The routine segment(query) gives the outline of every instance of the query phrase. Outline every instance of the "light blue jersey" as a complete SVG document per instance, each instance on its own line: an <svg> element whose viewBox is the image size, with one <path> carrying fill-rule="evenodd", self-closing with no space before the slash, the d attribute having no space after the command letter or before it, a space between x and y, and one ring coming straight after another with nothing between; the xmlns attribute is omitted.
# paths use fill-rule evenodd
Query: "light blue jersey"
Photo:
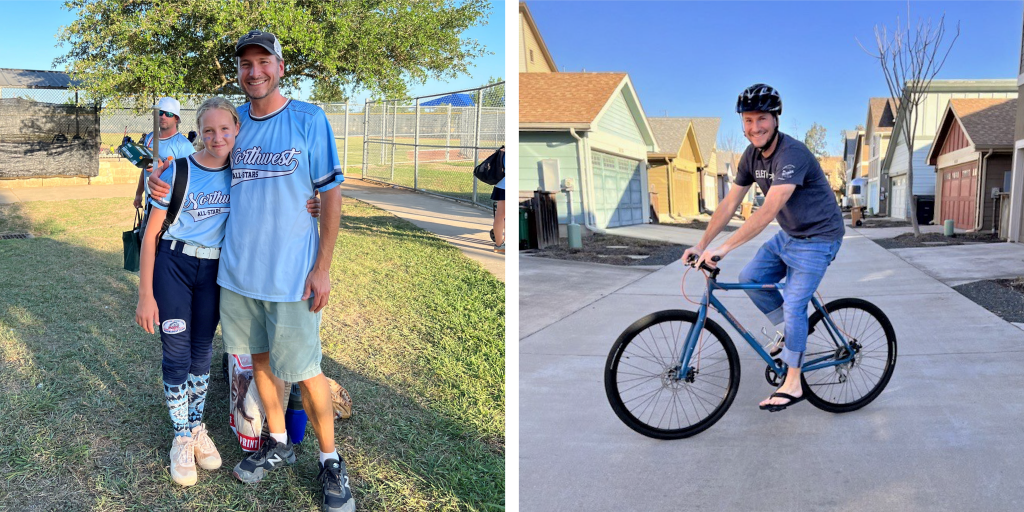
<svg viewBox="0 0 1024 512"><path fill-rule="evenodd" d="M186 157L195 153L194 145L184 136L179 132L165 139L161 138L159 142L159 147L158 149L161 162L169 157L174 159ZM152 149L153 145L152 140L154 135L150 133L145 135L142 142L145 147ZM147 195L150 193L148 181L150 173L146 172L144 183L145 190Z"/></svg>
<svg viewBox="0 0 1024 512"><path fill-rule="evenodd" d="M250 115L250 103L240 106L241 129L231 155L231 214L228 218L224 245L221 253L218 284L239 294L253 299L277 302L293 302L301 300L306 279L316 260L319 238L317 219L310 216L306 208L306 201L313 197L313 190L326 191L339 185L344 179L337 152L333 131L323 110L305 102L289 100L280 110L259 119Z"/></svg>
<svg viewBox="0 0 1024 512"><path fill-rule="evenodd" d="M223 247L225 228L230 209L229 204L231 189L231 174L229 165L219 168L208 168L198 163L191 156L186 159L190 167L189 180L183 198L180 212L175 221L164 234L163 239L180 241L202 247ZM171 185L172 192L162 200L149 198L154 207L167 211L173 193L175 170L177 159L160 176L161 180Z"/></svg>

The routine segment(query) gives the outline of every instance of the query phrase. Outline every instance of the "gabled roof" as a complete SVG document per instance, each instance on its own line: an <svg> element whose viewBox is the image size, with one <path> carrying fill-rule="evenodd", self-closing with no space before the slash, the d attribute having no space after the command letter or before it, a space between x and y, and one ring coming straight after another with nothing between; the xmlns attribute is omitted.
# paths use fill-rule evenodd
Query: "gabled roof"
<svg viewBox="0 0 1024 512"><path fill-rule="evenodd" d="M557 72L557 68L547 47L525 2L519 2L519 12L526 22L527 28L531 30L541 50L542 56L549 65L553 72Z"/></svg>
<svg viewBox="0 0 1024 512"><path fill-rule="evenodd" d="M895 119L896 107L899 103L894 103L892 99L887 97L869 98L869 115L872 127L875 132L887 133L891 132L894 125Z"/></svg>
<svg viewBox="0 0 1024 512"><path fill-rule="evenodd" d="M590 130L592 125L610 104L613 97L620 91L627 91L627 102L631 104L638 127L646 143L658 150L655 139L628 75L624 73L519 73L519 130L527 129L544 130L548 129L565 130L569 129Z"/></svg>
<svg viewBox="0 0 1024 512"><path fill-rule="evenodd" d="M662 152L672 152L677 151L682 142L687 124L692 123L702 159L701 165L705 167L709 165L721 120L720 118L698 117L648 117L657 138L659 147ZM663 144L662 135L658 135L658 128L654 128L656 123L660 124L665 140Z"/></svg>
<svg viewBox="0 0 1024 512"><path fill-rule="evenodd" d="M661 118L648 118L648 122L654 135L658 148L658 152L651 155L662 155L670 157L677 155L687 135L687 130L694 130L694 139L697 143L697 156L702 162L696 165L704 165L703 161L708 159L703 154L695 127L690 118Z"/></svg>
<svg viewBox="0 0 1024 512"><path fill-rule="evenodd" d="M951 98L940 121L940 126L926 160L931 165L935 165L939 153L954 121L961 125L968 140L975 150L1000 149L1012 149L1014 145L1014 131L1017 99L997 98L977 99Z"/></svg>
<svg viewBox="0 0 1024 512"><path fill-rule="evenodd" d="M1016 93L1018 88L1016 79L987 79L983 80L933 80L927 88L922 88L910 83L903 92L909 89L919 89L924 90L925 94L934 93L977 93L981 92ZM903 117L907 115L908 104L902 102L898 107L894 124L895 128L892 141L888 146L886 153L882 161L883 170L887 172L891 166L894 154L901 138L907 138L902 132Z"/></svg>
<svg viewBox="0 0 1024 512"><path fill-rule="evenodd" d="M854 154L856 150L857 142L857 131L844 131L845 141L843 158L845 159Z"/></svg>

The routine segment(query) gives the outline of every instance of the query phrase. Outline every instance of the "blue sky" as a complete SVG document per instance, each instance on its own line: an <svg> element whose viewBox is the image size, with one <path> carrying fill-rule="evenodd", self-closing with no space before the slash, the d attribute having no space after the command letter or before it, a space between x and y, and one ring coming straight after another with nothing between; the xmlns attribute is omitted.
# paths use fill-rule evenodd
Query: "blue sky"
<svg viewBox="0 0 1024 512"><path fill-rule="evenodd" d="M57 43L56 36L60 29L74 21L75 14L62 9L63 2L46 0L36 1L16 1L0 0L0 11L7 22L0 32L0 68L53 70L53 59L65 53L67 48L54 47ZM467 31L462 37L475 39L484 45L491 54L478 59L470 66L469 74L447 81L430 81L422 85L411 85L411 97L474 88L485 84L490 77L505 77L505 64L504 11L500 0L492 1L491 9L487 17L488 23L481 27L475 27ZM355 99L359 102L365 101L365 93L358 92Z"/></svg>
<svg viewBox="0 0 1024 512"><path fill-rule="evenodd" d="M734 108L737 94L750 84L763 81L780 89L785 107L779 129L801 139L814 121L826 127L830 152L841 151L840 132L865 123L869 98L889 95L878 62L863 51L855 37L868 49L875 47L874 26L884 24L894 28L897 16L906 24L908 3L875 1L697 2L559 2L531 0L527 4L560 71L628 71L647 116L722 117L719 139L733 132L743 147L746 143ZM924 2L910 2L910 20L931 19L935 25L945 11L948 42L959 19L961 33L937 79L1016 79L1020 59L1023 6L1021 1Z"/></svg>

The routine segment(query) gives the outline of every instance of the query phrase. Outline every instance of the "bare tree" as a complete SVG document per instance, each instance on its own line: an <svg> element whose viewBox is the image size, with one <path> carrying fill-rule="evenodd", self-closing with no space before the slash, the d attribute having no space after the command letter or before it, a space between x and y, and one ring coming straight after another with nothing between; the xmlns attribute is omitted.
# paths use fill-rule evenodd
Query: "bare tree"
<svg viewBox="0 0 1024 512"><path fill-rule="evenodd" d="M876 51L872 52L861 46L864 51L879 61L892 100L904 113L901 126L894 130L892 144L898 143L897 132L901 130L907 143L908 161L907 179L910 193L906 195L915 236L921 236L917 221L915 197L911 195L913 190L913 157L915 133L918 120L918 109L926 94L932 81L941 69L953 45L960 34L959 21L956 27L956 33L945 49L945 53L941 52L942 41L946 34L943 14L935 28L930 20L919 20L916 27L910 25L910 4L908 0L906 27L897 16L896 26L891 35L886 26L875 25Z"/></svg>

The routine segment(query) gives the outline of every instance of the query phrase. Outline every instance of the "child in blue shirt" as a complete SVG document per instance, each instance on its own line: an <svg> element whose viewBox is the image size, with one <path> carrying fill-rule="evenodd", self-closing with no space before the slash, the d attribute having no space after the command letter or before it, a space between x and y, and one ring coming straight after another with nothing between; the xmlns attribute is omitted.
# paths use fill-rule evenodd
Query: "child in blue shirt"
<svg viewBox="0 0 1024 512"><path fill-rule="evenodd" d="M170 203L170 194L163 199L149 198L153 208L143 240L140 265L139 298L135 321L152 335L155 323L160 326L163 354L162 363L164 392L175 434L170 453L172 478L181 485L193 485L197 479L196 464L207 470L218 469L221 459L202 421L212 353L212 340L219 318L220 288L217 283L219 260L228 215L232 176L228 160L240 128L238 113L233 105L223 98L215 97L204 102L197 112L198 125L205 148L185 159L188 168L188 180L180 211L164 233L162 229ZM174 184L177 162L168 159L169 164L160 176L162 180ZM319 215L319 199L312 199L306 209L314 216Z"/></svg>

